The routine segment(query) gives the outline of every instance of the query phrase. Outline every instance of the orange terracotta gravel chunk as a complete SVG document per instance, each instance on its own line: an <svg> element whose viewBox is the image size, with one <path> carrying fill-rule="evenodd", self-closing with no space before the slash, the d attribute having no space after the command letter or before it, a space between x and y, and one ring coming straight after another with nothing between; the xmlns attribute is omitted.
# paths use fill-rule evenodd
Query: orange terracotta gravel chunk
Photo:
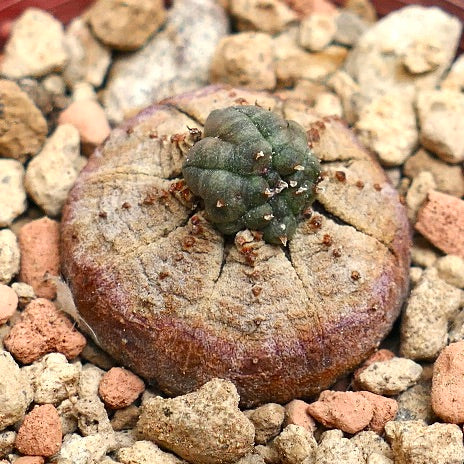
<svg viewBox="0 0 464 464"><path fill-rule="evenodd" d="M6 285L0 284L0 324L6 323L16 310L18 305L18 297L15 291L10 287Z"/></svg>
<svg viewBox="0 0 464 464"><path fill-rule="evenodd" d="M436 191L433 191L428 194L427 200L418 213L415 228L423 235L434 245L445 253L457 255L464 259L464 201L456 197Z"/></svg>
<svg viewBox="0 0 464 464"><path fill-rule="evenodd" d="M118 367L116 367L111 369L103 376L99 385L99 394L106 405L114 409L124 408L134 402L140 394L144 391L145 387L144 382L137 376L128 370Z"/></svg>
<svg viewBox="0 0 464 464"><path fill-rule="evenodd" d="M360 394L370 401L374 409L372 418L368 425L368 429L373 431L379 434L383 433L385 425L388 421L393 420L398 410L398 404L396 400L379 395L366 391L361 391Z"/></svg>
<svg viewBox="0 0 464 464"><path fill-rule="evenodd" d="M44 298L53 299L56 295L55 285L50 281L46 281L47 274L58 276L60 268L59 243L59 223L46 217L33 221L23 226L19 232L18 239L21 255L21 260L19 280L33 286L36 296Z"/></svg>
<svg viewBox="0 0 464 464"><path fill-rule="evenodd" d="M62 439L62 428L59 415L55 407L50 403L34 408L25 418L18 431L15 442L16 449L25 455L36 456L51 456L60 450Z"/></svg>
<svg viewBox="0 0 464 464"><path fill-rule="evenodd" d="M86 343L85 337L73 327L73 323L47 299L39 298L31 302L22 313L21 320L13 326L8 336L4 341L5 346L16 359L25 364L31 363L45 354L52 352L59 352L63 354L69 359L75 358L82 350Z"/></svg>
<svg viewBox="0 0 464 464"><path fill-rule="evenodd" d="M42 456L24 456L19 458L14 461L15 464L44 464L45 460Z"/></svg>
<svg viewBox="0 0 464 464"><path fill-rule="evenodd" d="M374 411L374 407L372 403L359 392L339 392L326 390L321 393L318 400L308 406L308 412L319 422L329 428L337 428L345 432L353 434L358 432L368 426L373 417Z"/></svg>
<svg viewBox="0 0 464 464"><path fill-rule="evenodd" d="M464 340L451 344L442 350L434 365L432 380L431 403L434 413L444 421L457 424L464 423Z"/></svg>

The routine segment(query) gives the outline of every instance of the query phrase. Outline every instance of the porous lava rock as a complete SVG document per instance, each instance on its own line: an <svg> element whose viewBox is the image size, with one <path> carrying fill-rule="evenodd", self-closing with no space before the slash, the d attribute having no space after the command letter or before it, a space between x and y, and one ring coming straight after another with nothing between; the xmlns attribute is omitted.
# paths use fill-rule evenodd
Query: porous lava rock
<svg viewBox="0 0 464 464"><path fill-rule="evenodd" d="M292 117L307 130L308 142L323 166L313 213L299 224L293 238L285 248L264 243L258 234L243 230L233 238L221 235L207 220L180 176L187 151L200 136L206 117L214 109L241 104L257 104L286 116L286 102L269 94L214 85L165 100L148 108L113 131L105 143L93 154L71 192L62 215L62 269L74 295L78 311L94 331L98 343L118 361L173 396L192 391L214 377L230 379L237 387L243 407L269 402L285 403L296 397L306 397L329 387L338 377L358 365L376 349L395 321L408 286L410 231L404 206L377 162L362 149L343 122L331 117L308 124L307 112L292 112Z"/></svg>

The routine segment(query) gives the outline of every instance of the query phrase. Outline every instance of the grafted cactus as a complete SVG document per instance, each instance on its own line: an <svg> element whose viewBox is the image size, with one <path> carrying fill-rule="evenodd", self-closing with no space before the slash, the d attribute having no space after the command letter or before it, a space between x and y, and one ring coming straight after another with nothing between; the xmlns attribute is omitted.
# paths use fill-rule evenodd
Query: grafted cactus
<svg viewBox="0 0 464 464"><path fill-rule="evenodd" d="M235 106L212 111L205 122L204 137L191 148L183 167L184 178L193 193L203 199L208 219L224 234L232 234L246 228L262 231L264 240L270 243L285 245L295 232L297 224L314 199L314 188L320 172L319 162L309 149L304 129L294 121L288 121L272 112L256 106Z"/></svg>

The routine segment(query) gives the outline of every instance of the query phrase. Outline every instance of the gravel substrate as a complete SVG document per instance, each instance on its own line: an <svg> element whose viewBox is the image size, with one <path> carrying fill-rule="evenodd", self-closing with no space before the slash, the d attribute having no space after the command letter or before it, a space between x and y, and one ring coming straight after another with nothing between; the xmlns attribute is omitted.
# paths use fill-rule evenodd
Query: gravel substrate
<svg viewBox="0 0 464 464"><path fill-rule="evenodd" d="M463 426L464 422L464 57L455 58L462 27L459 20L436 8L409 6L378 21L369 0L349 0L343 9L322 0L174 0L168 9L161 0L97 0L89 10L64 28L53 16L37 9L26 10L15 23L0 59L0 350L0 464L180 463L295 464L349 463L370 464L460 464L464 462ZM214 378L189 393L170 398L124 366L119 365L97 346L98 337L80 316L60 270L60 219L69 193L92 152L108 138L112 129L151 103L216 83L276 94L288 119L296 118L305 128L324 117L335 116L345 119L366 149L376 156L400 196L413 230L409 291L396 326L365 362L315 397L294 398L285 404L266 403L244 410L236 385L229 380ZM158 143L171 144L190 141L165 140Z"/></svg>

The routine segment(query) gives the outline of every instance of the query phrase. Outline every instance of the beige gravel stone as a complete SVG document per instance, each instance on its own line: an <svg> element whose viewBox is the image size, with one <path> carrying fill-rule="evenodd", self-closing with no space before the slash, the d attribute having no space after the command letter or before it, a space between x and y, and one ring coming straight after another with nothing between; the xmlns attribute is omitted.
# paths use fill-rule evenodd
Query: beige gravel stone
<svg viewBox="0 0 464 464"><path fill-rule="evenodd" d="M15 275L19 272L20 264L20 249L15 234L9 229L2 229L0 232L0 283L8 284Z"/></svg>
<svg viewBox="0 0 464 464"><path fill-rule="evenodd" d="M253 89L260 90L273 90L276 84L276 75L274 67L274 62L273 43L272 39L268 34L253 32L244 32L224 37L218 44L211 62L210 73L210 78L211 82L221 82L229 84L233 86L242 86Z"/></svg>
<svg viewBox="0 0 464 464"><path fill-rule="evenodd" d="M118 450L117 455L118 461L124 464L186 464L186 461L180 459L174 455L163 451L154 443L150 441L140 440L142 441L137 441L130 447Z"/></svg>
<svg viewBox="0 0 464 464"><path fill-rule="evenodd" d="M15 447L23 454L34 456L35 455L48 457L54 455L60 449L62 436L61 423L57 410L53 405L49 404L35 407L32 411L27 414L18 431L15 442Z"/></svg>
<svg viewBox="0 0 464 464"><path fill-rule="evenodd" d="M434 367L432 381L431 402L434 413L441 419L446 422L457 424L464 423L464 341L459 341L448 346L443 349L435 362Z"/></svg>
<svg viewBox="0 0 464 464"><path fill-rule="evenodd" d="M77 434L71 434L64 437L60 451L56 457L57 464L81 464L96 463L100 461L111 448L115 445L114 436L101 433L83 437Z"/></svg>
<svg viewBox="0 0 464 464"><path fill-rule="evenodd" d="M0 74L12 79L16 79L27 76L40 77L63 68L68 58L64 45L64 36L62 23L57 20L48 12L35 8L27 8L13 25L9 39L5 47L4 58L0 65Z"/></svg>
<svg viewBox="0 0 464 464"><path fill-rule="evenodd" d="M97 0L87 13L88 20L94 33L100 41L112 48L124 51L132 51L139 48L159 29L166 19L166 12L163 0L133 0L129 1L115 0Z"/></svg>
<svg viewBox="0 0 464 464"><path fill-rule="evenodd" d="M111 61L111 52L93 36L87 23L82 18L78 17L71 22L66 29L65 36L65 46L69 55L69 61L63 71L63 76L68 86L72 88L77 83L81 81L86 81L95 87L99 87L103 81Z"/></svg>
<svg viewBox="0 0 464 464"><path fill-rule="evenodd" d="M418 210L426 199L429 192L436 189L436 184L433 175L427 171L422 171L415 177L413 179L406 196L406 203L408 210L408 217L413 224L415 221Z"/></svg>
<svg viewBox="0 0 464 464"><path fill-rule="evenodd" d="M433 247L431 243L423 237L419 235L415 235L413 242L413 245L411 249L411 260L413 265L425 268L433 266L439 256L439 253L437 249Z"/></svg>
<svg viewBox="0 0 464 464"><path fill-rule="evenodd" d="M461 136L464 130L464 96L462 93L450 90L427 90L419 93L417 97L417 107L420 124L420 141L423 146L431 151L445 161L456 164L464 161L464 142Z"/></svg>
<svg viewBox="0 0 464 464"><path fill-rule="evenodd" d="M10 159L0 159L0 227L5 227L10 225L14 219L24 212L27 206L25 189L23 185L24 171L22 164L18 161Z"/></svg>
<svg viewBox="0 0 464 464"><path fill-rule="evenodd" d="M273 34L281 31L292 22L297 21L297 14L283 2L278 0L268 0L264 3L260 0L235 0L230 3L230 13L235 20L239 30L256 30Z"/></svg>
<svg viewBox="0 0 464 464"><path fill-rule="evenodd" d="M334 90L341 100L344 113L344 119L350 124L357 122L361 101L359 97L360 95L360 87L346 71L339 69L332 74L327 81L327 85Z"/></svg>
<svg viewBox="0 0 464 464"><path fill-rule="evenodd" d="M359 376L367 367L375 362L384 361L389 360L395 357L395 354L391 351L387 349L380 349L375 352L366 360L362 364L353 374L353 386L355 390L362 390L358 383L359 383Z"/></svg>
<svg viewBox="0 0 464 464"><path fill-rule="evenodd" d="M57 410L60 418L62 428L62 432L63 436L67 434L73 433L77 431L77 412L75 406L76 399L74 398L64 400L57 406Z"/></svg>
<svg viewBox="0 0 464 464"><path fill-rule="evenodd" d="M464 448L462 440L463 436L461 429L457 425L436 423L429 426L420 421L405 421L401 422L391 421L386 426L386 435L391 444L393 451L395 464L461 464L464 459Z"/></svg>
<svg viewBox="0 0 464 464"><path fill-rule="evenodd" d="M324 49L332 41L337 30L336 15L330 14L323 14L315 13L305 17L300 23L299 38L299 42L302 47L310 51L319 51Z"/></svg>
<svg viewBox="0 0 464 464"><path fill-rule="evenodd" d="M274 446L278 453L281 460L282 464L297 464L305 462L311 462L314 460L317 447L317 444L312 433L300 426L291 424L286 427L273 442Z"/></svg>
<svg viewBox="0 0 464 464"><path fill-rule="evenodd" d="M29 366L25 366L23 369L27 374L34 390L34 402L38 404L52 404L57 405L62 401L76 395L80 373L82 367L80 363L69 363L64 355L60 353L50 353Z"/></svg>
<svg viewBox="0 0 464 464"><path fill-rule="evenodd" d="M377 21L377 14L375 8L370 0L347 0L344 5L347 10L351 11L357 15L361 18L368 22L373 22Z"/></svg>
<svg viewBox="0 0 464 464"><path fill-rule="evenodd" d="M433 35L425 35L409 43L403 53L402 62L406 69L412 74L421 74L433 71L447 62L447 57L445 51L441 48L440 44Z"/></svg>
<svg viewBox="0 0 464 464"><path fill-rule="evenodd" d="M269 403L252 410L246 411L245 413L248 418L253 424L255 428L255 444L264 444L279 434L285 417L285 408L279 404L273 403Z"/></svg>
<svg viewBox="0 0 464 464"><path fill-rule="evenodd" d="M411 286L415 286L420 280L422 276L423 272L423 269L419 267L413 266L412 265L409 272L410 282Z"/></svg>
<svg viewBox="0 0 464 464"><path fill-rule="evenodd" d="M432 408L430 395L431 387L430 382L425 383L421 383L408 389L399 395L397 399L398 403L398 412L395 420L407 421L410 420L421 420L429 424L433 422L435 418Z"/></svg>
<svg viewBox="0 0 464 464"><path fill-rule="evenodd" d="M447 333L449 321L456 316L460 306L461 296L460 290L448 284L438 277L437 269L431 268L424 272L421 279L412 291L403 314L401 325L401 340L400 351L403 356L416 360L434 360L441 350L446 344L448 337Z"/></svg>
<svg viewBox="0 0 464 464"><path fill-rule="evenodd" d="M354 126L361 141L364 145L378 155L381 163L387 166L397 166L403 164L418 142L418 131L416 125L416 117L412 101L407 95L399 95L395 93L389 93L375 98L361 109L358 120Z"/></svg>
<svg viewBox="0 0 464 464"><path fill-rule="evenodd" d="M418 364L409 359L403 358L394 358L390 360L380 362L376 362L367 367L359 376L359 384L365 389L373 393L381 395L395 395L400 393L416 383L422 372L422 367Z"/></svg>
<svg viewBox="0 0 464 464"><path fill-rule="evenodd" d="M350 440L361 451L363 458L367 461L370 455L374 453L378 455L381 455L388 459L393 459L393 454L391 449L387 442L380 436L376 433L372 431L361 431L352 437Z"/></svg>
<svg viewBox="0 0 464 464"><path fill-rule="evenodd" d="M14 282L11 286L13 290L14 290L18 297L19 307L22 309L34 299L36 298L34 290L31 286L25 283L21 282Z"/></svg>
<svg viewBox="0 0 464 464"><path fill-rule="evenodd" d="M77 425L82 435L87 436L91 436L97 434L107 435L108 437L114 435L107 412L103 403L98 397L85 397L80 399L75 403L75 408L77 415Z"/></svg>
<svg viewBox="0 0 464 464"><path fill-rule="evenodd" d="M0 432L0 458L6 457L9 454L13 451L15 438L16 436L16 432L12 431L2 431L4 432Z"/></svg>
<svg viewBox="0 0 464 464"><path fill-rule="evenodd" d="M47 279L48 275L57 276L59 273L60 264L59 251L59 223L44 216L43 218L30 222L22 227L19 232L18 237L19 246L21 251L21 265L20 269L19 280L31 285L34 289L35 294L39 297L52 299L56 296L56 291L54 283Z"/></svg>
<svg viewBox="0 0 464 464"><path fill-rule="evenodd" d="M0 156L16 159L22 162L26 160L28 156L35 154L41 146L47 134L47 124L44 117L28 95L19 88L17 84L11 81L0 79L0 101L2 105L2 112L0 116Z"/></svg>
<svg viewBox="0 0 464 464"><path fill-rule="evenodd" d="M458 256L449 254L445 256L438 259L434 264L438 272L438 276L443 280L449 284L459 288L464 288L464 259Z"/></svg>
<svg viewBox="0 0 464 464"><path fill-rule="evenodd" d="M433 156L423 149L420 149L404 163L404 174L412 179L421 172L428 171L433 175L438 191L459 197L464 196L464 178L461 166L451 165Z"/></svg>
<svg viewBox="0 0 464 464"><path fill-rule="evenodd" d="M137 422L140 415L140 410L137 406L132 404L122 409L116 410L111 420L111 425L114 431L118 431L128 429L133 429L136 425Z"/></svg>
<svg viewBox="0 0 464 464"><path fill-rule="evenodd" d="M343 117L343 110L341 101L338 96L331 92L321 92L316 98L314 104L313 109L318 115L323 116L334 116Z"/></svg>
<svg viewBox="0 0 464 464"><path fill-rule="evenodd" d="M79 378L78 390L78 394L80 398L94 398L98 397L98 391L100 383L105 371L94 365L87 362L82 368L81 374Z"/></svg>
<svg viewBox="0 0 464 464"><path fill-rule="evenodd" d="M276 464L280 463L280 459L279 454L275 447L274 446L272 442L271 444L265 445L256 445L254 449L255 452L261 456L266 464Z"/></svg>
<svg viewBox="0 0 464 464"><path fill-rule="evenodd" d="M462 24L458 19L437 8L428 8L416 5L411 5L397 10L383 18L365 32L358 41L350 53L346 63L346 70L360 85L363 95L372 98L394 91L400 92L401 98L414 94L416 89L434 88L454 58L462 28ZM412 74L405 69L403 62L406 51L416 42L424 36L424 30L431 43L439 44L440 53L443 53L444 59L440 65L435 70L421 74Z"/></svg>
<svg viewBox="0 0 464 464"><path fill-rule="evenodd" d="M367 22L354 13L344 8L337 17L336 22L336 32L334 38L336 42L350 47L354 46L359 39L369 26Z"/></svg>
<svg viewBox="0 0 464 464"><path fill-rule="evenodd" d="M451 343L459 341L464 339L464 311L461 310L455 318L451 320L449 331L449 342ZM464 300L461 300L461 307L464 306L463 302Z"/></svg>
<svg viewBox="0 0 464 464"><path fill-rule="evenodd" d="M32 391L27 377L20 369L12 357L8 352L2 350L0 353L0 431L13 424L23 419L26 410L32 400Z"/></svg>
<svg viewBox="0 0 464 464"><path fill-rule="evenodd" d="M464 56L460 55L455 61L452 66L445 78L441 83L440 86L442 89L446 89L458 91L464 91Z"/></svg>
<svg viewBox="0 0 464 464"><path fill-rule="evenodd" d="M43 209L47 215L54 217L60 214L69 192L79 173L86 163L86 159L80 155L79 133L72 124L63 124L58 126L54 133L47 139L40 153L31 160L27 168L25 179L25 187L31 198Z"/></svg>
<svg viewBox="0 0 464 464"><path fill-rule="evenodd" d="M331 464L340 462L346 464L359 464L363 459L361 451L348 439L343 437L343 433L339 430L331 430L323 433L318 447L317 447L314 464Z"/></svg>
<svg viewBox="0 0 464 464"><path fill-rule="evenodd" d="M15 291L10 287L4 284L0 284L0 325L6 323L14 314L18 306L18 297Z"/></svg>
<svg viewBox="0 0 464 464"><path fill-rule="evenodd" d="M119 367L114 367L102 376L99 386L99 395L108 407L115 409L119 409L125 407L134 402L143 391L145 387L143 380L141 379L130 371Z"/></svg>
<svg viewBox="0 0 464 464"><path fill-rule="evenodd" d="M237 460L251 451L254 439L254 426L238 408L239 398L235 387L231 382L220 379L213 379L194 392L173 399L153 398L143 405L137 428L142 438L149 439L195 464L212 464Z"/></svg>

